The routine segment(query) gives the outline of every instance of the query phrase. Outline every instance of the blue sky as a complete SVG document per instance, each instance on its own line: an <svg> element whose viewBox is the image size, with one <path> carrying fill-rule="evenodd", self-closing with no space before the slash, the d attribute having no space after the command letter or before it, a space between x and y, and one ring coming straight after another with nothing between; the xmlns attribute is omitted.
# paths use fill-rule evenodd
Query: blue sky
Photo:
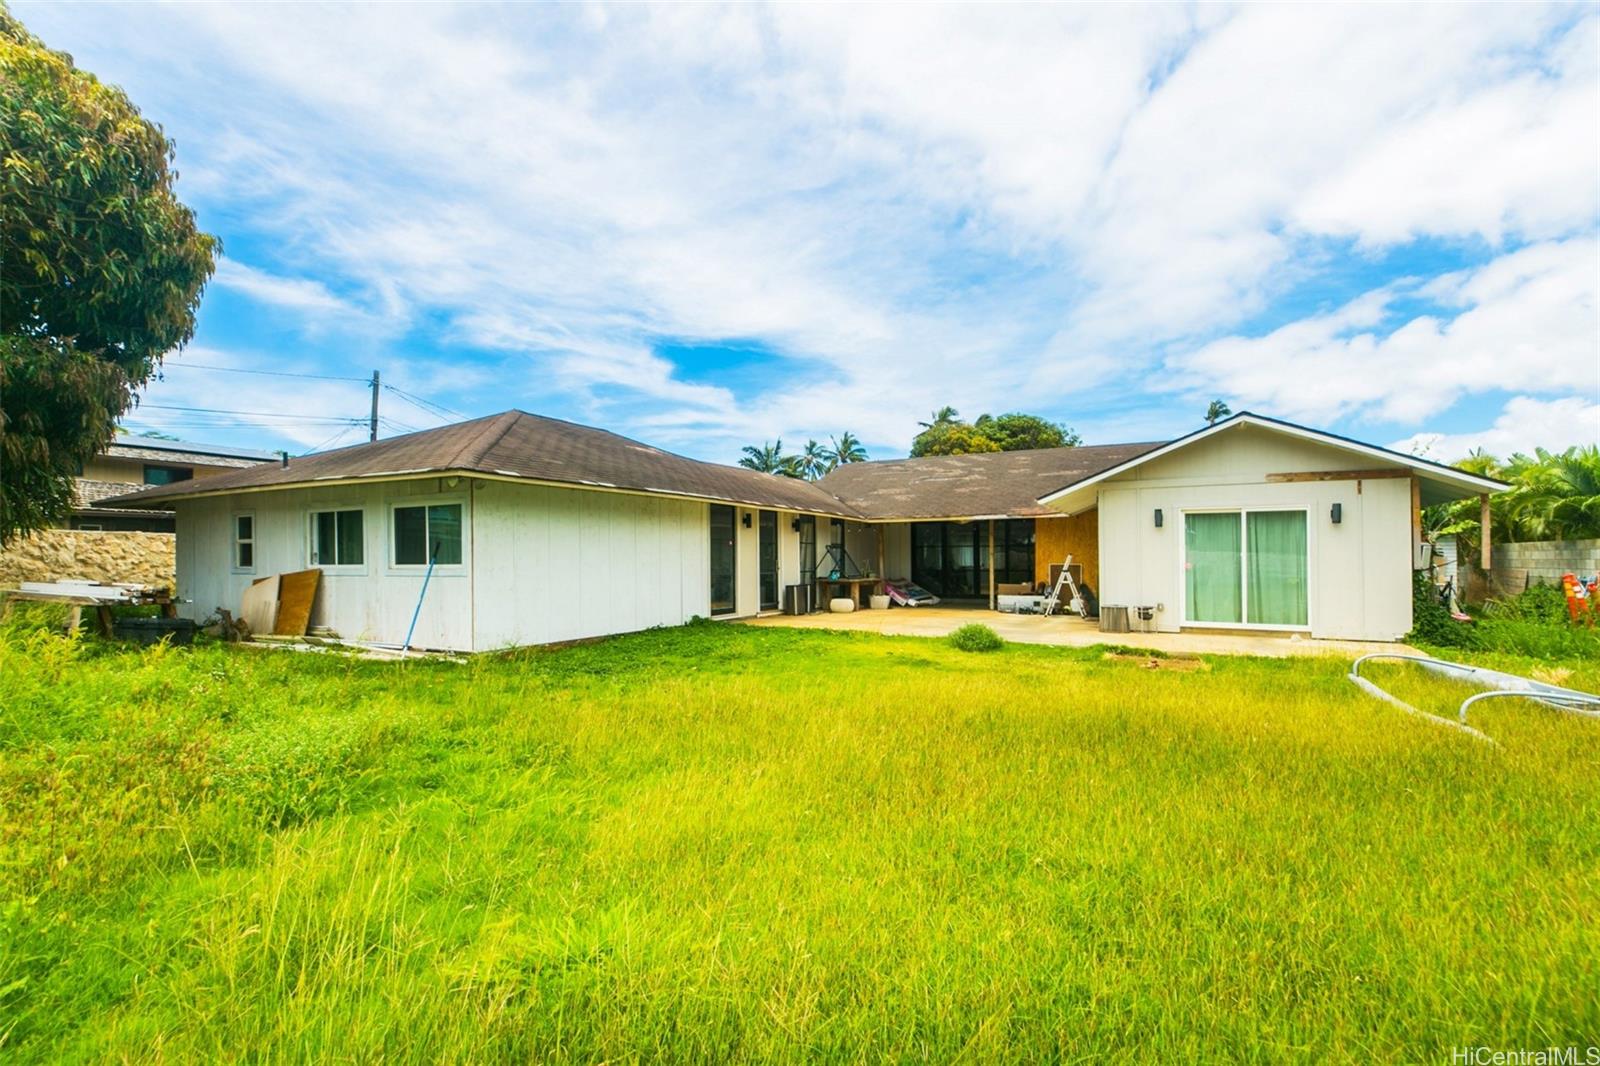
<svg viewBox="0 0 1600 1066"><path fill-rule="evenodd" d="M303 450L360 440L368 393L359 381L230 373L217 367L363 378L372 371L429 406L385 391L383 435L514 407L603 426L697 457L731 462L743 443L857 432L875 458L901 456L926 412L948 403L966 415L1024 409L1072 424L1092 443L1161 438L1193 429L1209 398L1450 460L1478 445L1499 452L1600 439L1600 82L1600 14L1589 6L775 7L92 5L17 3L34 32L128 94L176 140L181 193L227 252L206 294L195 340L151 387L129 425L198 440Z"/></svg>

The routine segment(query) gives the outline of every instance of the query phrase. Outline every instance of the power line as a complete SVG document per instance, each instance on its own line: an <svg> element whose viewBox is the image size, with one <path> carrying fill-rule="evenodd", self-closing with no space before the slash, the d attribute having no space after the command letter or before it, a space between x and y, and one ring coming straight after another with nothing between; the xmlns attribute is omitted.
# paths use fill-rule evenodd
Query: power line
<svg viewBox="0 0 1600 1066"><path fill-rule="evenodd" d="M139 406L147 409L176 411L194 414L225 415L252 417L289 418L307 421L342 422L366 421L362 419L353 419L334 416L310 415L287 412L270 412L212 408L150 403L144 403Z"/></svg>
<svg viewBox="0 0 1600 1066"><path fill-rule="evenodd" d="M346 426L324 441L302 453L302 456L309 455L325 450L357 428L362 423Z"/></svg>
<svg viewBox="0 0 1600 1066"><path fill-rule="evenodd" d="M440 417L452 418L465 420L470 417L465 414L411 393L394 386L385 384L383 388L387 391L391 392L427 413Z"/></svg>
<svg viewBox="0 0 1600 1066"><path fill-rule="evenodd" d="M174 368L201 369L214 371L269 376L274 376L367 383L369 379L362 377L356 377L295 372L252 369L183 362L176 362L162 367L163 371Z"/></svg>

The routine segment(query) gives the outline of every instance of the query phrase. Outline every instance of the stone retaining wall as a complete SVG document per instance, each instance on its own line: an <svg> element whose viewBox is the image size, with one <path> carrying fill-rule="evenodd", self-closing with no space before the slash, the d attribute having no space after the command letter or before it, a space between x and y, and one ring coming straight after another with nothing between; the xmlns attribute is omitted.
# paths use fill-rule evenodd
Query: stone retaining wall
<svg viewBox="0 0 1600 1066"><path fill-rule="evenodd" d="M171 533L91 531L50 529L16 540L0 551L0 588L13 588L25 581L49 581L72 579L135 583L172 587L175 582L175 535Z"/></svg>

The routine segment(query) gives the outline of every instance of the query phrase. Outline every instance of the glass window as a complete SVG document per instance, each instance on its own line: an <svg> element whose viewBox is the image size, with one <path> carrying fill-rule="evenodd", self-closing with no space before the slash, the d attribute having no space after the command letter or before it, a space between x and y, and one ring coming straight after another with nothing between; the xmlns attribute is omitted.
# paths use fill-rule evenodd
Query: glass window
<svg viewBox="0 0 1600 1066"><path fill-rule="evenodd" d="M458 565L463 561L462 517L463 509L460 503L395 507L393 513L394 537L394 563L401 566L426 565L431 561L438 565Z"/></svg>
<svg viewBox="0 0 1600 1066"><path fill-rule="evenodd" d="M816 533L816 520L814 516L801 516L799 520L799 547L801 583L809 585L815 583L818 561Z"/></svg>
<svg viewBox="0 0 1600 1066"><path fill-rule="evenodd" d="M167 485L192 479L193 473L192 468L150 465L146 464L143 469L144 485Z"/></svg>
<svg viewBox="0 0 1600 1066"><path fill-rule="evenodd" d="M1306 514L1302 511L1254 511L1185 515L1186 620L1193 622L1245 623L1268 626L1304 626L1308 624L1308 574Z"/></svg>
<svg viewBox="0 0 1600 1066"><path fill-rule="evenodd" d="M1235 623L1243 621L1242 601L1241 516L1237 513L1189 514L1185 516L1185 574L1187 617L1189 621Z"/></svg>
<svg viewBox="0 0 1600 1066"><path fill-rule="evenodd" d="M1246 562L1248 610L1247 617L1252 624L1302 626L1308 622L1307 575L1307 533L1305 512L1275 512L1250 512L1247 516L1246 538L1247 552Z"/></svg>
<svg viewBox="0 0 1600 1066"><path fill-rule="evenodd" d="M328 566L344 566L361 565L364 561L363 532L363 512L359 510L315 512L311 517L311 560L313 564Z"/></svg>
<svg viewBox="0 0 1600 1066"><path fill-rule="evenodd" d="M254 538L253 514L239 514L234 516L234 567L240 570L250 570L254 568L253 546Z"/></svg>

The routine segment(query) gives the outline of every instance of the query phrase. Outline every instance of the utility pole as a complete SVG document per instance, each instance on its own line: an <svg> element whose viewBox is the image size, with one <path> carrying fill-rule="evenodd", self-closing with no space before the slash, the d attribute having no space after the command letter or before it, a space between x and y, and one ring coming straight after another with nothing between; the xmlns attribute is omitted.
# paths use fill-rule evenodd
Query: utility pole
<svg viewBox="0 0 1600 1066"><path fill-rule="evenodd" d="M377 441L378 425L378 413L380 382L380 376L378 371L374 369L370 383L371 391L371 405L369 423L369 442Z"/></svg>

